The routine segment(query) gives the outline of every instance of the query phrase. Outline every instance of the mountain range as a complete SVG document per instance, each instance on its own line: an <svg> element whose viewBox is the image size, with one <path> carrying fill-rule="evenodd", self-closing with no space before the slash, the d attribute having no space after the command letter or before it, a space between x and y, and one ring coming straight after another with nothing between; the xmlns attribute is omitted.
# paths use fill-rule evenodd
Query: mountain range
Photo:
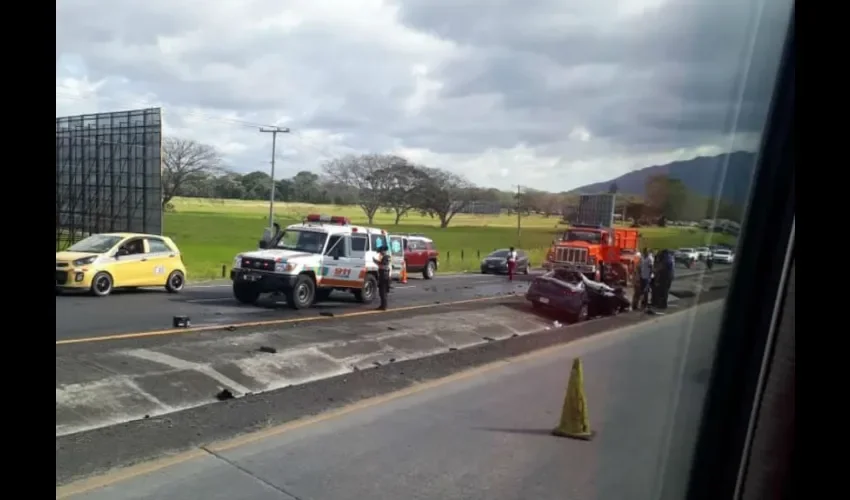
<svg viewBox="0 0 850 500"><path fill-rule="evenodd" d="M756 153L741 151L711 157L697 157L691 160L679 161L663 165L652 166L633 171L616 178L583 186L569 192L575 194L593 194L608 191L612 183L616 183L619 193L644 196L646 183L649 178L656 175L664 175L681 180L690 191L706 197L714 197L725 166L725 176L722 180L721 199L740 206L746 202L750 184L755 165Z"/></svg>

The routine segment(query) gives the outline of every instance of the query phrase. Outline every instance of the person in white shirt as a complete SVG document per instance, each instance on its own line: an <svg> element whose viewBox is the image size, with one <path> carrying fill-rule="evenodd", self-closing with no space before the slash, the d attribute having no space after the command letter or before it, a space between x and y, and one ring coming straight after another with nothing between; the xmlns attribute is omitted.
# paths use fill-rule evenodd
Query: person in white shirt
<svg viewBox="0 0 850 500"><path fill-rule="evenodd" d="M654 263L654 255L645 248L643 254L640 264L639 274L640 272L640 284L639 288L640 292L640 300L639 307L645 308L649 302L650 283L653 277Z"/></svg>
<svg viewBox="0 0 850 500"><path fill-rule="evenodd" d="M517 260L517 253L514 248L515 247L510 247L507 256L507 264L509 280L513 282L513 277L516 266Z"/></svg>

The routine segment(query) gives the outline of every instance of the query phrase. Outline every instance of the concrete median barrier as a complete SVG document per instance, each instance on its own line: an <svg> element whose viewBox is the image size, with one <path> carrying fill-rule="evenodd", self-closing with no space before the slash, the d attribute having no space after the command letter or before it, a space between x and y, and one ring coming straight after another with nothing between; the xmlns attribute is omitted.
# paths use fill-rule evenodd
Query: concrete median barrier
<svg viewBox="0 0 850 500"><path fill-rule="evenodd" d="M109 347L93 346L94 351L56 355L56 436L165 414L215 402L217 395L224 389L236 397L302 384L350 372L536 332L551 327L551 321L506 305L486 305L432 313L375 315L359 321L336 320L320 325L305 325L245 333L209 332L136 346L126 343Z"/></svg>

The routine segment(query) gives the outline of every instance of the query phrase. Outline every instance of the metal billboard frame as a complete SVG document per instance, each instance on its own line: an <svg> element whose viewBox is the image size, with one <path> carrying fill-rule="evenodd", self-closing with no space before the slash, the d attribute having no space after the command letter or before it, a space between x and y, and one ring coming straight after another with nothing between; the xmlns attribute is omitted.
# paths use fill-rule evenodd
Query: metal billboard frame
<svg viewBox="0 0 850 500"><path fill-rule="evenodd" d="M161 234L163 223L162 196L162 116L160 107L143 109L62 117L56 117L56 241L57 251L91 234L103 232L131 232Z"/></svg>
<svg viewBox="0 0 850 500"><path fill-rule="evenodd" d="M614 218L616 198L616 194L608 193L581 195L579 199L579 204L576 222L580 224L593 225L599 225L605 227L613 227L614 223Z"/></svg>

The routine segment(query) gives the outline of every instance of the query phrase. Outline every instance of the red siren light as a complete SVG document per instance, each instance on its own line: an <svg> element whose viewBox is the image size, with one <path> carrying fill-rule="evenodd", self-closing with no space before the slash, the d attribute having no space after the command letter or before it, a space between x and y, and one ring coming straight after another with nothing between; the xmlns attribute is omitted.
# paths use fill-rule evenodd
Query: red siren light
<svg viewBox="0 0 850 500"><path fill-rule="evenodd" d="M305 217L304 222L311 222L326 223L340 225L350 225L350 221L347 217L339 216L333 216L317 214L310 214Z"/></svg>

